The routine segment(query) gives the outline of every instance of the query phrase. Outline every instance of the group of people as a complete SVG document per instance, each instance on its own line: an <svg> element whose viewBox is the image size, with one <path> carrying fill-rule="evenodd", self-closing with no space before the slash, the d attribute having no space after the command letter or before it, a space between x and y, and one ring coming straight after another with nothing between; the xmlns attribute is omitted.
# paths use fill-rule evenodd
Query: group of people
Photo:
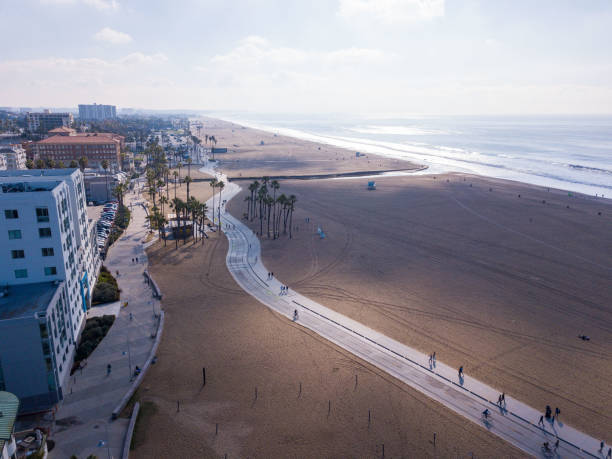
<svg viewBox="0 0 612 459"><path fill-rule="evenodd" d="M560 414L561 410L557 407L556 406L554 415L552 414L552 410L549 404L548 406L547 404L545 414L540 416L540 418L538 424L544 427L544 418L545 418L550 421L553 426L556 419Z"/></svg>
<svg viewBox="0 0 612 459"><path fill-rule="evenodd" d="M505 408L506 404L505 399L505 393L501 393L498 398L497 405L501 408Z"/></svg>
<svg viewBox="0 0 612 459"><path fill-rule="evenodd" d="M433 353L429 355L429 363L430 369L433 366L435 366L436 360L436 352L433 352Z"/></svg>
<svg viewBox="0 0 612 459"><path fill-rule="evenodd" d="M131 259L132 263L138 263L138 257L134 258Z"/></svg>
<svg viewBox="0 0 612 459"><path fill-rule="evenodd" d="M280 291L279 295L287 295L289 290L288 286L283 286L282 284L280 287Z"/></svg>
<svg viewBox="0 0 612 459"><path fill-rule="evenodd" d="M267 279L269 280L273 279L274 275L273 272L268 272L268 274Z"/></svg>

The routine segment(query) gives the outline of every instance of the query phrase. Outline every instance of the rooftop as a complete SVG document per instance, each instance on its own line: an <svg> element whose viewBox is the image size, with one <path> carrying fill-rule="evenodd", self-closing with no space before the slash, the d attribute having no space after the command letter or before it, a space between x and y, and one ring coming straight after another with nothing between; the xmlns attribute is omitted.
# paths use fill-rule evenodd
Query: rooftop
<svg viewBox="0 0 612 459"><path fill-rule="evenodd" d="M12 393L4 391L0 391L0 452L2 451L5 441L10 440L19 406L19 399Z"/></svg>
<svg viewBox="0 0 612 459"><path fill-rule="evenodd" d="M75 129L67 127L62 126L62 127L55 128L49 131L49 133L75 133L76 131Z"/></svg>
<svg viewBox="0 0 612 459"><path fill-rule="evenodd" d="M67 136L58 135L47 138L34 143L39 144L59 144L57 145L66 144L107 144L111 143L115 144L120 143L118 139L113 138L114 135L109 133L101 133L101 135L94 134L83 134Z"/></svg>
<svg viewBox="0 0 612 459"><path fill-rule="evenodd" d="M33 316L39 312L45 312L56 291L61 287L63 281L60 281L57 285L53 282L45 282L28 284L14 285L6 287L8 293L0 297L0 320L4 320L24 318Z"/></svg>
<svg viewBox="0 0 612 459"><path fill-rule="evenodd" d="M2 182L1 178L6 177L61 177L68 176L75 172L76 168L65 168L61 169L47 169L11 170L0 170L0 182Z"/></svg>

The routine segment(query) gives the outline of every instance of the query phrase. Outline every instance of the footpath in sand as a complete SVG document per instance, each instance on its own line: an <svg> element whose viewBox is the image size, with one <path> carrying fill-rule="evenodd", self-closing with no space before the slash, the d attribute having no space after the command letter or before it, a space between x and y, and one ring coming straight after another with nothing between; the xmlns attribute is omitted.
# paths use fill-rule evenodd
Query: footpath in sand
<svg viewBox="0 0 612 459"><path fill-rule="evenodd" d="M564 424L549 424L547 420L541 428L530 420L539 418L540 412L507 396L504 408L497 407L496 402L499 393L492 388L467 376L459 378L456 370L440 363L429 365L427 356L385 336L323 306L293 291L288 294L282 294L280 288L282 284L275 279L268 279L268 270L262 265L258 238L240 221L228 214L222 214L222 227L229 241L227 264L230 271L238 283L249 293L269 307L317 333L327 339L360 357L474 422L484 426L490 431L530 454L540 455L543 442L553 443L559 438L560 444L557 453L562 456L600 457L599 441ZM239 193L240 187L231 183L225 190L225 198L229 199ZM490 419L482 419L482 412L487 408L493 413ZM220 173L218 179L227 180Z"/></svg>
<svg viewBox="0 0 612 459"><path fill-rule="evenodd" d="M154 342L150 337L158 325L152 311L159 311L159 301L153 298L151 289L144 281L143 273L148 262L143 243L148 231L144 210L140 204L143 200L135 193L129 193L126 197L126 205L132 204L132 220L122 237L112 245L104 264L113 274L119 271L117 279L121 291L121 302L128 302L128 307L115 307L113 311L118 311L115 321L109 332L90 356L84 369L76 371L64 389L64 399L58 408L51 434L56 446L48 457L62 459L75 455L80 458L92 455L99 457L121 457L124 439L129 419L121 418L111 422L111 413L132 385L132 375L136 366L143 368ZM99 309L110 309L105 306L100 308L95 307L88 311L88 317L100 315ZM107 375L107 364L112 364L111 374ZM138 264L132 263L132 258L138 257Z"/></svg>

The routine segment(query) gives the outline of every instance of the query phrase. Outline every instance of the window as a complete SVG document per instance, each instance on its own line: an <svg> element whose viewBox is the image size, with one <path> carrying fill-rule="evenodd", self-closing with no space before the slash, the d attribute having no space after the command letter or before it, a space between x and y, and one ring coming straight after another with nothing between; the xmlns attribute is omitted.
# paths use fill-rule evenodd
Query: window
<svg viewBox="0 0 612 459"><path fill-rule="evenodd" d="M18 217L18 210L14 209L10 209L12 210L6 210L4 211L6 220L7 219L17 219Z"/></svg>
<svg viewBox="0 0 612 459"><path fill-rule="evenodd" d="M52 248L42 248L42 255L43 257L50 256L54 256L54 249Z"/></svg>
<svg viewBox="0 0 612 459"><path fill-rule="evenodd" d="M38 223L39 222L48 222L49 220L49 212L47 207L42 207L40 208L36 208L36 214Z"/></svg>
<svg viewBox="0 0 612 459"><path fill-rule="evenodd" d="M13 259L24 258L25 258L24 250L12 250L11 253Z"/></svg>
<svg viewBox="0 0 612 459"><path fill-rule="evenodd" d="M49 276L50 275L56 275L57 273L56 267L45 267L44 269L45 275Z"/></svg>
<svg viewBox="0 0 612 459"><path fill-rule="evenodd" d="M21 239L21 230L9 230L8 232L9 240L17 239Z"/></svg>
<svg viewBox="0 0 612 459"><path fill-rule="evenodd" d="M17 278L28 278L27 269L18 269L14 271L16 279Z"/></svg>
<svg viewBox="0 0 612 459"><path fill-rule="evenodd" d="M45 227L43 228L39 228L39 234L40 238L46 238L51 237L51 230L49 227Z"/></svg>

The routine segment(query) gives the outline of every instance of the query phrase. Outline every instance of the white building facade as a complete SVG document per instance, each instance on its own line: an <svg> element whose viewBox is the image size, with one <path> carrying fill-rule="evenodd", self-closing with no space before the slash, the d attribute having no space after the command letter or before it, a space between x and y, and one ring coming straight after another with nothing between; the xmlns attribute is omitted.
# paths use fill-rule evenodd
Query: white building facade
<svg viewBox="0 0 612 459"><path fill-rule="evenodd" d="M103 105L93 103L95 104L81 104L78 106L79 110L79 120L99 120L114 119L117 117L116 112L116 106L112 105Z"/></svg>
<svg viewBox="0 0 612 459"><path fill-rule="evenodd" d="M94 222L87 218L85 191L82 174L79 169L0 171L0 287L2 291L0 295L0 371L3 375L4 389L15 393L22 401L23 409L35 411L62 398L62 386L70 370L78 336L84 321L101 262L98 254Z"/></svg>
<svg viewBox="0 0 612 459"><path fill-rule="evenodd" d="M24 148L20 145L9 145L0 147L0 156L2 156L5 164L5 169L19 169L26 170L26 152Z"/></svg>

